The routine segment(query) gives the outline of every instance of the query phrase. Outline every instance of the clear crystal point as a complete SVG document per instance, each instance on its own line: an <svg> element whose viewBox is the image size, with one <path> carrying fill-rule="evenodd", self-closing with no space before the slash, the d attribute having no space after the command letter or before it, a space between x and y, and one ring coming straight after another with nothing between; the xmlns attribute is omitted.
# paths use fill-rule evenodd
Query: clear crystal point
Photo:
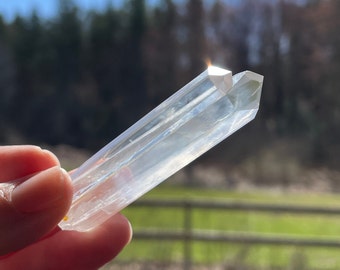
<svg viewBox="0 0 340 270"><path fill-rule="evenodd" d="M97 153L76 170L72 175L74 190L73 204L66 218L59 224L61 228L73 230L86 231L100 224L131 203L195 159L223 140L253 119L258 111L263 79L262 75L247 71L232 76L230 71L212 66L205 71L157 107Z"/></svg>

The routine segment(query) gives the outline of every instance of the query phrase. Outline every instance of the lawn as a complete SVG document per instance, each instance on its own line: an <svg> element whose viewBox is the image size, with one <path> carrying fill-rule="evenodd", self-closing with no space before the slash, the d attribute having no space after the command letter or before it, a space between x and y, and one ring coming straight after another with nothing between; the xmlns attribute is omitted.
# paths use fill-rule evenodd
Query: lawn
<svg viewBox="0 0 340 270"><path fill-rule="evenodd" d="M291 246L245 245L241 244L223 243L194 242L191 246L192 262L197 265L222 265L226 267L232 265L246 265L251 266L255 269L340 269L340 249L332 248L297 247ZM276 235L294 237L316 237L340 240L340 216L335 216L299 214L287 214L231 211L194 209L192 215L192 225L195 230L203 230L241 233L262 234L267 236ZM228 200L247 202L277 204L293 204L315 206L325 206L340 207L340 196L332 194L288 193L273 191L258 191L240 192L186 188L162 185L144 196L142 199L156 198L161 199L177 199ZM184 258L184 243L179 241L139 240L135 239L119 256L115 262L149 261L168 262L181 262ZM183 209L171 208L159 208L135 207L131 206L122 211L130 220L135 231L144 230L183 230L184 218Z"/></svg>

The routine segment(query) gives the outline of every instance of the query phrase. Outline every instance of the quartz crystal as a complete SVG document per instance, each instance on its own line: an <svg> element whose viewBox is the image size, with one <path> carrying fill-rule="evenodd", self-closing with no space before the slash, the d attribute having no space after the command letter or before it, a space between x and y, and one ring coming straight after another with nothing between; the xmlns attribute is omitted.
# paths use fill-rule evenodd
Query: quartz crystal
<svg viewBox="0 0 340 270"><path fill-rule="evenodd" d="M210 67L161 104L102 149L71 174L74 188L74 194L71 209L60 225L61 229L85 231L99 225L195 159L253 119L258 111L263 79L262 75L247 71L232 76L230 71L213 66Z"/></svg>

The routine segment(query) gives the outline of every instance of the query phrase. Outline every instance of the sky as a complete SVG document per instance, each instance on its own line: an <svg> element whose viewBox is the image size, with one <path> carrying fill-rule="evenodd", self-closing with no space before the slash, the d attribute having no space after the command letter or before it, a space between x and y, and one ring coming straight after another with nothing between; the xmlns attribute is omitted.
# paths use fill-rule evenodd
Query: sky
<svg viewBox="0 0 340 270"><path fill-rule="evenodd" d="M15 17L18 14L22 16L31 16L33 9L37 12L40 17L45 18L50 18L56 15L58 11L58 0L0 0L0 13L7 22L11 22ZM86 11L91 9L104 10L107 6L110 2L114 7L118 7L122 5L125 0L73 0L74 3L82 10ZM233 4L240 3L240 0L222 0L229 4ZM150 5L154 5L161 0L145 0ZM306 0L290 0L294 2L303 4ZM210 0L205 0L204 4L214 2ZM184 1L182 0L174 0L179 3Z"/></svg>
<svg viewBox="0 0 340 270"><path fill-rule="evenodd" d="M34 9L40 17L45 18L50 18L54 16L58 13L58 0L0 0L0 13L7 22L11 22L16 16L18 14L26 17L31 15ZM85 11L94 9L99 10L104 10L107 6L110 2L114 7L118 7L122 5L125 0L72 0L80 9ZM154 5L161 0L145 0L150 5ZM241 0L223 0L230 4L237 3ZM214 2L210 0L207 0L202 2L206 3L205 4ZM180 3L185 0L174 0L174 2Z"/></svg>
<svg viewBox="0 0 340 270"><path fill-rule="evenodd" d="M44 18L48 18L52 17L57 14L58 8L58 0L0 0L0 13L4 19L8 22L13 20L17 14L24 16L30 16L34 9L38 14L38 15ZM114 7L121 5L124 0L73 0L78 7L83 10L95 9L102 10L107 6L108 2L112 3ZM154 4L158 0L148 0L149 4Z"/></svg>

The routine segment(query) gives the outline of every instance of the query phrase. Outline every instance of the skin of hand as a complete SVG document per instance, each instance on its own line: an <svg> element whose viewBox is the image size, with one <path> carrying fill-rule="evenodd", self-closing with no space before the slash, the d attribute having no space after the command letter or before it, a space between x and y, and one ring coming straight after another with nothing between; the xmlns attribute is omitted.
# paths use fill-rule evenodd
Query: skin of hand
<svg viewBox="0 0 340 270"><path fill-rule="evenodd" d="M71 204L72 196L72 187L70 177L60 166L58 159L50 152L35 146L0 146L0 269L57 269L88 270L97 269L112 259L130 242L132 234L130 223L123 215L117 214L101 225L87 232L69 231L62 231L57 225L66 214Z"/></svg>

